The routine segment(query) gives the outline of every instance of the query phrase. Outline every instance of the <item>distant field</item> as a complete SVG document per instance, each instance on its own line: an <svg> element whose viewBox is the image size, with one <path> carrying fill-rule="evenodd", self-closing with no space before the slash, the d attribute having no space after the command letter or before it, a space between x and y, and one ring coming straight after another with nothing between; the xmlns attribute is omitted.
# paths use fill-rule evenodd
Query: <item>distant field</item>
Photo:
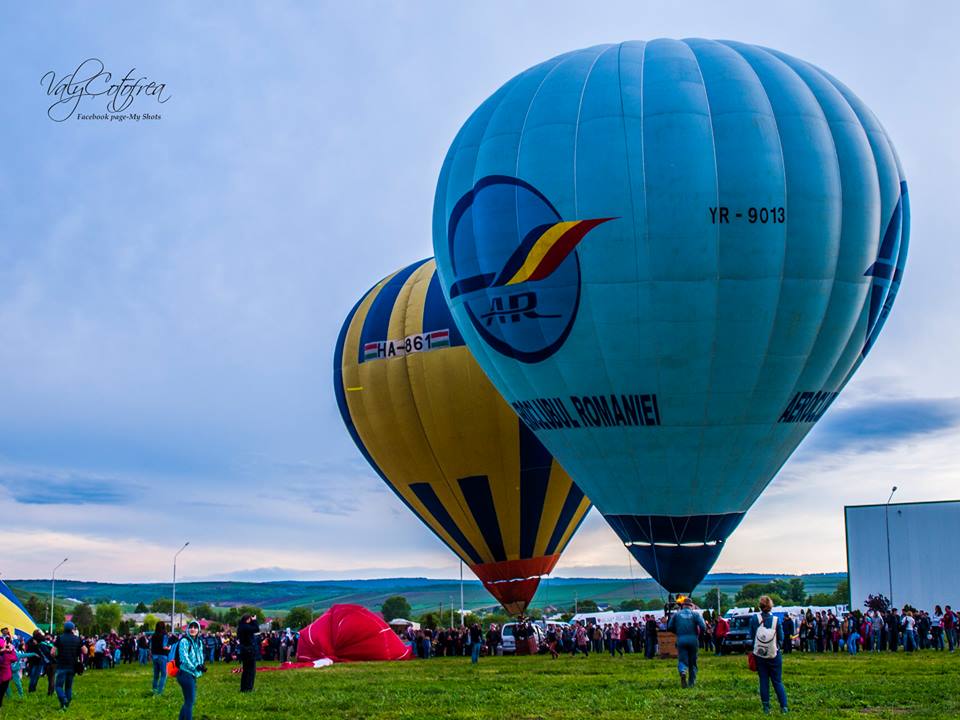
<svg viewBox="0 0 960 720"><path fill-rule="evenodd" d="M673 662L630 657L591 656L587 659L564 657L483 658L477 668L460 658L394 663L339 665L321 670L301 670L258 674L255 694L239 695L237 675L231 675L229 666L219 665L200 681L196 720L231 720L251 718L381 720L415 719L474 720L555 720L666 718L734 720L760 717L755 676L747 670L743 656L702 657L700 681L693 690L681 691ZM793 716L826 720L838 718L955 718L960 716L960 656L928 651L908 656L791 655L785 661L785 680ZM149 670L127 665L118 669L86 673L76 681L74 702L66 714L59 713L55 700L40 692L21 700L8 697L0 714L7 720L31 720L66 717L82 720L141 720L145 718L176 718L179 709L180 689L173 680L162 697L151 697Z"/></svg>
<svg viewBox="0 0 960 720"><path fill-rule="evenodd" d="M284 612L295 606L309 605L316 611L336 603L354 603L377 609L388 596L401 594L407 598L416 614L439 609L441 605L448 610L451 602L459 605L460 585L458 581L417 578L388 579L344 581L230 582L201 582L177 583L177 597L190 604L208 602L212 604L248 604L261 607L270 612ZM535 608L573 606L575 599L614 604L633 598L648 600L661 597L661 589L649 578L635 579L548 578L542 582L532 604ZM132 606L141 601L148 604L158 597L169 597L170 585L165 583L119 584L57 580L57 597L71 597L90 603L115 600ZM701 594L716 587L732 596L746 583L767 581L784 575L760 574L717 574L708 576L695 592ZM478 581L464 582L464 604L467 609L493 607L495 602ZM839 581L846 577L843 573L801 576L809 594L834 591ZM42 598L49 595L49 580L9 580L8 584L23 600L32 593Z"/></svg>

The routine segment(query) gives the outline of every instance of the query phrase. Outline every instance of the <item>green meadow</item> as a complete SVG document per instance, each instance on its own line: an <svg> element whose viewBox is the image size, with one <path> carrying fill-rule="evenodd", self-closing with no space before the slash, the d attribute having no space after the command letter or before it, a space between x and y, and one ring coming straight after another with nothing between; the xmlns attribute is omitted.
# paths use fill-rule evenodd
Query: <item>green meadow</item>
<svg viewBox="0 0 960 720"><path fill-rule="evenodd" d="M633 656L611 659L608 654L586 658L513 657L483 658L478 666L471 666L468 658L443 658L427 661L343 664L324 669L258 673L255 693L242 695L238 692L239 676L231 673L232 665L218 664L200 681L196 720L281 718L285 720L348 719L489 719L501 720L681 718L692 720L760 718L756 675L750 673L742 656L701 656L699 684L694 689L680 690L674 662ZM805 718L960 718L960 656L928 651L909 655L790 655L785 658L785 682L793 715ZM59 712L56 700L45 695L45 680L41 680L40 691L23 699L7 698L0 713L3 720L18 720L69 717L79 720L136 720L177 717L181 699L178 685L171 679L162 697L150 695L151 669L133 665L102 671L89 671L76 680L74 702L66 713Z"/></svg>

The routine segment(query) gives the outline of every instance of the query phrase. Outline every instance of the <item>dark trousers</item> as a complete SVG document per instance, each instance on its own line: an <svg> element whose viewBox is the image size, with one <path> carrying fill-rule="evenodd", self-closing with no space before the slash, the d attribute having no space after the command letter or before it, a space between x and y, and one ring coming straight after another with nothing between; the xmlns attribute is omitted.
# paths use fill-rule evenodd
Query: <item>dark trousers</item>
<svg viewBox="0 0 960 720"><path fill-rule="evenodd" d="M35 692L40 678L43 673L43 665L39 663L29 666L29 679L28 692Z"/></svg>
<svg viewBox="0 0 960 720"><path fill-rule="evenodd" d="M166 671L167 655L153 655L153 683L152 688L155 693L160 694L164 691L167 675Z"/></svg>
<svg viewBox="0 0 960 720"><path fill-rule="evenodd" d="M770 705L770 690L769 685L772 683L781 709L787 707L787 696L782 680L782 657L779 653L774 659L756 657L759 682L759 689L762 706L767 709Z"/></svg>
<svg viewBox="0 0 960 720"><path fill-rule="evenodd" d="M181 670L176 676L181 688L183 695L183 703L177 720L192 720L193 716L193 709L196 698L196 678Z"/></svg>
<svg viewBox="0 0 960 720"><path fill-rule="evenodd" d="M648 634L645 639L645 657L650 659L654 658L656 650L657 640L655 636Z"/></svg>
<svg viewBox="0 0 960 720"><path fill-rule="evenodd" d="M9 679L4 681L0 681L0 707L2 707L3 701L6 694L11 681Z"/></svg>
<svg viewBox="0 0 960 720"><path fill-rule="evenodd" d="M256 672L256 663L255 650L252 646L248 648L241 648L241 656L242 668L240 688L241 692L248 692L253 690Z"/></svg>
<svg viewBox="0 0 960 720"><path fill-rule="evenodd" d="M58 698L62 707L68 706L72 699L72 689L75 673L73 669L66 669L60 668L56 670L56 676L55 685Z"/></svg>

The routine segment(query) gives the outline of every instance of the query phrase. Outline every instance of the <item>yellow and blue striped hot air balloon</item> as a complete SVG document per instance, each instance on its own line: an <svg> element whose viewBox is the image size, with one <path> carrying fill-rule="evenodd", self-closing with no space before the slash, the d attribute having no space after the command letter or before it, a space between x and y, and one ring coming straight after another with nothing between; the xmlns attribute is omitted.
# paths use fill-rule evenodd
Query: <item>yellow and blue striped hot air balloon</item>
<svg viewBox="0 0 960 720"><path fill-rule="evenodd" d="M346 318L335 349L334 385L342 418L363 456L411 510L464 561L509 613L523 613L536 590L541 576L550 572L590 506L589 500L495 390L466 347L445 302L432 259L417 262L385 278L365 294Z"/></svg>
<svg viewBox="0 0 960 720"><path fill-rule="evenodd" d="M33 619L6 584L0 581L0 628L9 628L13 634L26 638L32 634L37 628Z"/></svg>

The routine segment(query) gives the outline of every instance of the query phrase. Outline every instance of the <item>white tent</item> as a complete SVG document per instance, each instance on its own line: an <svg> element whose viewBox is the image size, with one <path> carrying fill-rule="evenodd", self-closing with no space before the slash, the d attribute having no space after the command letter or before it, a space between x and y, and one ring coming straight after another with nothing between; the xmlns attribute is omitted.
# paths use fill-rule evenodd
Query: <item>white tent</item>
<svg viewBox="0 0 960 720"><path fill-rule="evenodd" d="M419 623L401 618L396 618L388 622L388 625L394 628L400 627L403 628L411 627L415 630L419 630L421 626Z"/></svg>

